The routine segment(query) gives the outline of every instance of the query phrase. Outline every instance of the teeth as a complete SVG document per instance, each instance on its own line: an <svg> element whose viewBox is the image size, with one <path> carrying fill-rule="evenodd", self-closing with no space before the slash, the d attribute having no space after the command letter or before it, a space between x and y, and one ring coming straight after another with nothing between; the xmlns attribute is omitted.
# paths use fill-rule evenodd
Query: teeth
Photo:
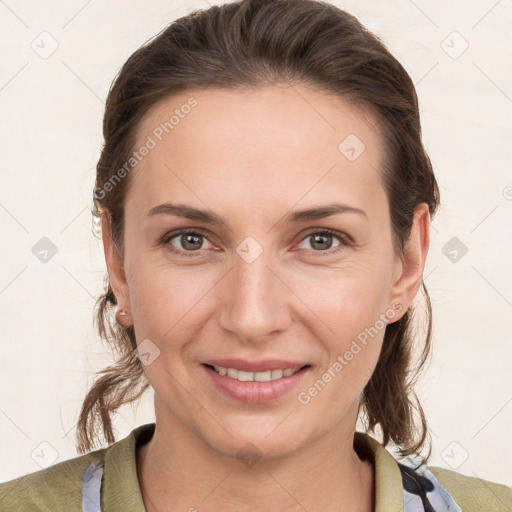
<svg viewBox="0 0 512 512"><path fill-rule="evenodd" d="M213 366L214 370L221 375L226 376L244 382L256 381L257 382L266 382L290 376L300 370L302 368L288 369L277 369L261 372L251 372L228 368Z"/></svg>

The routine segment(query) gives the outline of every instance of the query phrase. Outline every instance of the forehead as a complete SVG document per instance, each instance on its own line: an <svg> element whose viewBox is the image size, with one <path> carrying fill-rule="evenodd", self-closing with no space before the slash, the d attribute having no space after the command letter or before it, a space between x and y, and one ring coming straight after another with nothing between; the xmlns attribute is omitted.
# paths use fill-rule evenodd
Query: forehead
<svg viewBox="0 0 512 512"><path fill-rule="evenodd" d="M289 208L298 201L310 203L350 200L376 207L385 197L381 177L384 148L373 117L369 112L353 105L342 97L297 85L283 85L252 89L192 89L163 99L148 111L140 124L135 149L149 148L134 169L127 201L133 198L140 209L146 212L158 204L178 198L201 207L230 204L239 210L273 205L277 208Z"/></svg>

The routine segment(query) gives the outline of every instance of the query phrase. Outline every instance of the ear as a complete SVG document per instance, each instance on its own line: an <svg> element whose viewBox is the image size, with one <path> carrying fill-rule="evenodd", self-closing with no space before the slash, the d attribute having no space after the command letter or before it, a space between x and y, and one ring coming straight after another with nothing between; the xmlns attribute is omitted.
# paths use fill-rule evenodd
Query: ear
<svg viewBox="0 0 512 512"><path fill-rule="evenodd" d="M401 305L401 314L392 321L396 321L404 315L416 296L422 283L425 263L430 243L430 213L427 203L420 203L414 210L413 224L411 228L410 235L405 245L403 254L400 258L396 257L396 264L389 306L397 303Z"/></svg>
<svg viewBox="0 0 512 512"><path fill-rule="evenodd" d="M112 234L111 213L107 210L102 210L101 215L101 229L105 258L111 287L116 297L118 305L120 309L126 309L130 314L130 305L129 292L122 260L116 248ZM132 315L116 315L117 321L126 327L132 325L130 321Z"/></svg>

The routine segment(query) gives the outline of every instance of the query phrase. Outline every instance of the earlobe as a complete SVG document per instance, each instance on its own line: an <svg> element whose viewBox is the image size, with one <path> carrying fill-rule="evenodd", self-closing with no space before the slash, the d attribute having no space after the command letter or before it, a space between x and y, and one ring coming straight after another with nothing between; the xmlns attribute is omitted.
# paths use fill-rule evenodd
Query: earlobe
<svg viewBox="0 0 512 512"><path fill-rule="evenodd" d="M408 240L405 245L401 261L397 263L400 269L398 276L393 284L392 292L390 298L390 306L398 303L402 306L401 310L403 316L412 303L418 292L423 279L423 273L430 242L430 213L427 203L421 203L415 207L413 222Z"/></svg>

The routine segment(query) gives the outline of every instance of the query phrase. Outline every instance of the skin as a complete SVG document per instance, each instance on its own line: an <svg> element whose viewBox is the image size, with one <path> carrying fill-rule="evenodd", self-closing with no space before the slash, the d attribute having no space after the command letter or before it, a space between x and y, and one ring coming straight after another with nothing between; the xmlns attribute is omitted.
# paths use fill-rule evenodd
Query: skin
<svg viewBox="0 0 512 512"><path fill-rule="evenodd" d="M137 451L137 470L147 510L249 511L327 511L375 509L373 464L361 460L352 447L361 394L378 361L385 327L306 405L298 402L298 393L308 389L343 355L357 336L397 303L402 307L389 322L397 321L411 304L420 286L429 243L429 212L425 202L416 207L410 238L401 257L393 251L388 201L380 173L386 152L372 116L337 96L285 83L255 90L192 90L165 99L152 107L139 126L138 148L156 127L192 96L199 102L131 172L132 181L125 204L125 259L123 264L113 246L108 214L102 215L103 240L110 281L120 305L130 313L118 319L126 326L134 324L138 343L148 338L161 352L144 370L155 393L156 430L153 439ZM209 382L201 364L210 358L233 357L261 360L276 357L308 362L312 367L297 389L266 404L246 404L222 395ZM170 215L147 216L150 209L167 201L209 210L225 219L225 225L214 225ZM348 212L301 223L288 223L283 220L289 212L338 202L362 209L366 215ZM355 161L349 161L337 148L349 134L355 134L367 147ZM179 235L159 246L161 237L180 228L196 228L207 233L190 248ZM248 235L254 238L264 251L250 264L235 251ZM241 463L236 452L251 442L263 456L252 468ZM315 244L315 234L327 227L352 238L352 245L334 235ZM172 252L169 247L194 253L190 256Z"/></svg>

